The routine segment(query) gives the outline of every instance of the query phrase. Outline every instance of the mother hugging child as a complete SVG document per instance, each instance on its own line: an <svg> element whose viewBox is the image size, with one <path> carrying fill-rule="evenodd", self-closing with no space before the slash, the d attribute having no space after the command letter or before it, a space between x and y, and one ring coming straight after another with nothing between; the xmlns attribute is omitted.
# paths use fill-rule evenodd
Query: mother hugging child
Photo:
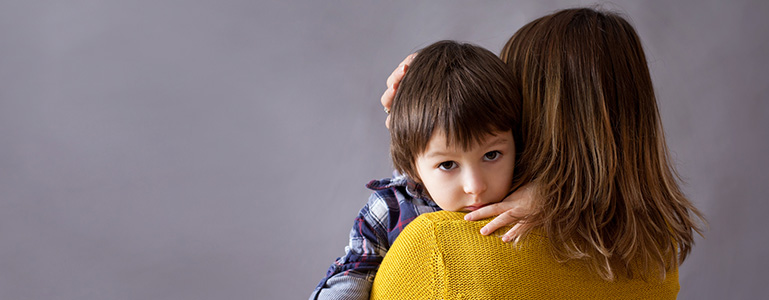
<svg viewBox="0 0 769 300"><path fill-rule="evenodd" d="M391 75L381 102L390 113L387 121L391 134L391 153L396 170L395 177L368 183L374 193L354 223L346 253L335 262L310 299L436 299L675 298L679 289L677 269L690 252L701 215L680 190L668 153L644 51L633 27L620 15L588 8L562 10L524 25L507 43L498 59L487 50L472 45L443 41L429 46L406 59Z"/></svg>

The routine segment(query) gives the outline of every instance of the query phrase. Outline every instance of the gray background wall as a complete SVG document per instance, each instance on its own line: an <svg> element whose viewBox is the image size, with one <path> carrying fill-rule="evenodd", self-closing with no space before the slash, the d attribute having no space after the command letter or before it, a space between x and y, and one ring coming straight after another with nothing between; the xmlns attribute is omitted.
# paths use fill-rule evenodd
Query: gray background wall
<svg viewBox="0 0 769 300"><path fill-rule="evenodd" d="M341 255L352 219L368 197L364 182L389 175L388 138L379 101L386 77L404 56L441 38L475 42L497 53L509 36L525 23L554 10L594 2L580 1L248 1L237 0L27 1L0 1L0 299L305 299L335 257ZM681 269L681 299L768 299L766 249L769 237L764 227L768 211L769 119L768 89L769 1L617 1L604 6L626 12L643 38L658 94L669 144L690 198L705 212L712 225Z"/></svg>

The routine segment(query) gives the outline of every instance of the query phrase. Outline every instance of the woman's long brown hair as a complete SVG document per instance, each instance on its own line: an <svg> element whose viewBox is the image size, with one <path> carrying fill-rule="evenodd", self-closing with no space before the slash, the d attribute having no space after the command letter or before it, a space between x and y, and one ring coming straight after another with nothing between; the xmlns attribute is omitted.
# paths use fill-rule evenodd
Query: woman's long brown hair
<svg viewBox="0 0 769 300"><path fill-rule="evenodd" d="M539 200L534 213L524 219L527 226L524 235L534 228L541 228L550 239L554 255L560 260L585 260L605 279L612 280L620 273L631 277L657 271L663 273L684 261L693 244L693 230L701 234L697 219L705 220L679 188L677 175L670 161L646 59L640 40L632 26L619 15L587 8L563 10L536 20L524 26L506 44L500 56L511 68L522 87L523 107L523 152L518 161L516 178L519 183L534 182Z"/></svg>

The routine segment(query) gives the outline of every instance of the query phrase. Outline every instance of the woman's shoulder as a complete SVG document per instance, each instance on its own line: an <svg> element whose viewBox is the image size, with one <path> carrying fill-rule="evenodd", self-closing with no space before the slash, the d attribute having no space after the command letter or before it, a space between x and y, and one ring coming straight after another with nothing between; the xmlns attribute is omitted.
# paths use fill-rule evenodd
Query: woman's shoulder
<svg viewBox="0 0 769 300"><path fill-rule="evenodd" d="M428 227L436 230L440 229L445 230L450 230L455 234L465 234L474 236L476 235L480 236L480 229L494 219L490 218L477 221L467 221L463 219L467 213L463 212L441 211L423 214L411 222L421 224L421 226L428 225ZM501 238L502 234L503 234L513 227L511 226L505 226L486 237L494 237ZM532 235L537 236L542 236L536 229Z"/></svg>
<svg viewBox="0 0 769 300"><path fill-rule="evenodd" d="M428 213L420 215L417 219L422 219L423 222L429 222L436 223L443 222L464 221L464 216L467 214L463 212L443 211L438 211L436 212Z"/></svg>

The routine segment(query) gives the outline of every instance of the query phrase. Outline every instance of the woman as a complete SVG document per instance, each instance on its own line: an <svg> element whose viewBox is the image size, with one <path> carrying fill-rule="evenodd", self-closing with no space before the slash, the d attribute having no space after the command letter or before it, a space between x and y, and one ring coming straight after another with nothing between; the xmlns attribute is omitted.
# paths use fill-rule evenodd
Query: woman
<svg viewBox="0 0 769 300"><path fill-rule="evenodd" d="M523 151L516 163L516 186L524 186L502 202L485 207L465 216L466 221L500 215L479 230L487 235L508 224L517 224L503 236L503 241L520 240L536 245L528 257L494 243L490 246L514 257L528 273L538 272L529 262L536 258L556 262L552 285L566 284L564 274L579 268L576 274L593 274L598 279L616 284L596 285L595 290L619 297L638 297L633 286L655 287L654 294L674 298L677 291L677 268L691 251L695 231L701 233L696 223L702 216L680 190L674 169L670 162L647 64L640 40L632 26L619 15L586 8L563 10L536 20L524 26L506 44L500 56L514 72L522 87L523 109ZM501 272L496 276L467 273L451 274L452 280L437 282L435 278L447 278L447 273L437 272L428 285L430 289L444 289L470 277L494 285L513 286L521 283L510 278L510 272ZM375 298L388 294L381 291L404 290L388 275L388 260L411 261L408 257L393 257L388 253L377 277L372 294ZM407 69L410 56L388 79L388 89L382 97L382 104L388 108L397 89L397 84ZM431 251L430 256L450 242L435 238L435 246L428 249L411 249L399 240L408 241L410 232L404 231L392 248L405 253ZM444 214L422 227L429 228L443 222L450 222L457 217ZM599 286L617 287L620 282L629 283L619 291L612 292ZM444 260L431 265L433 272L437 266L447 267ZM674 276L675 288L671 290L667 276ZM407 272L398 277L408 279L415 272ZM472 257L480 262L484 257Z"/></svg>

